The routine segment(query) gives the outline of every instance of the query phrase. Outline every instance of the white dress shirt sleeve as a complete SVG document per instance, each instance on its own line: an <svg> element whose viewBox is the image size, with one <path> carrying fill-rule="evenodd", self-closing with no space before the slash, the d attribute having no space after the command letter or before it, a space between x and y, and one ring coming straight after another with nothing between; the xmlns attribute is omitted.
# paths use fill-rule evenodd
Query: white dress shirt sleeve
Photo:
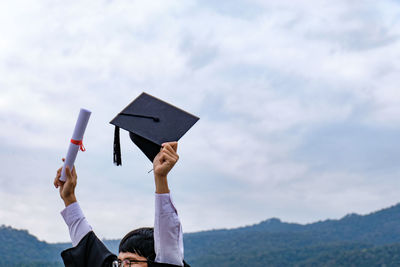
<svg viewBox="0 0 400 267"><path fill-rule="evenodd" d="M89 224L84 215L78 203L79 202L74 202L66 207L65 209L61 211L61 214L68 227L73 247L77 246L83 237L93 229Z"/></svg>
<svg viewBox="0 0 400 267"><path fill-rule="evenodd" d="M154 234L154 238L156 257L155 262L165 263L183 266L183 257L184 253L183 244L183 237L181 224L178 215L177 211L172 201L170 194L155 194L155 211Z"/></svg>

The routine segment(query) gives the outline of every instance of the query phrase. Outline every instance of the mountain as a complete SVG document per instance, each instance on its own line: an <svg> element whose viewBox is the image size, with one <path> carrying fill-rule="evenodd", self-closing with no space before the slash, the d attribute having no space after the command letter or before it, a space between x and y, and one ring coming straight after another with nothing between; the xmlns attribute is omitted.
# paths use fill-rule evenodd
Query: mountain
<svg viewBox="0 0 400 267"><path fill-rule="evenodd" d="M185 248L185 260L193 266L318 266L400 266L400 204L366 215L349 214L338 220L328 220L307 224L285 223L275 217L253 225L232 229L223 229L184 234ZM23 230L17 230L10 227L0 226L0 266L62 266L60 252L71 245L67 243L59 244L49 244L40 240ZM119 240L103 240L110 250L116 253L118 248Z"/></svg>
<svg viewBox="0 0 400 267"><path fill-rule="evenodd" d="M367 255L373 259L378 252L396 250L400 249L400 204L366 215L350 214L339 220L327 220L305 225L282 222L275 218L250 226L227 230L228 229L199 232L185 235L185 256L188 262L196 263L196 265L219 266L237 266L246 265L251 261L251 266L275 266L329 266L332 259L347 258L361 261L362 255ZM388 264L392 263L391 255L386 255ZM318 261L321 265L311 265L312 261ZM352 266L350 265L342 265L337 262L333 266ZM388 266L400 266L400 261L398 265L385 265Z"/></svg>
<svg viewBox="0 0 400 267"><path fill-rule="evenodd" d="M0 266L5 266L9 267L14 266L63 266L59 255L60 253L59 246L55 245L51 245L45 242L39 240L35 237L31 235L25 230L18 230L2 225L0 228Z"/></svg>

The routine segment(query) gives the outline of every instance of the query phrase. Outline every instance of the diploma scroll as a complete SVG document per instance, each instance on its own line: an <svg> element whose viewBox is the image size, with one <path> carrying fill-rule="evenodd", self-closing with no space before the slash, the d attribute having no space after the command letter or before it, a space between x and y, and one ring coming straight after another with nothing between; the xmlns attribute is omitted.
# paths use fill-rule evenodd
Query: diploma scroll
<svg viewBox="0 0 400 267"><path fill-rule="evenodd" d="M69 167L71 171L80 148L83 152L84 151L84 147L83 146L82 141L87 124L91 114L91 112L85 109L81 109L74 129L71 141L69 145L68 151L66 156L64 165L60 179L60 180L65 182L66 180L66 166L70 166Z"/></svg>

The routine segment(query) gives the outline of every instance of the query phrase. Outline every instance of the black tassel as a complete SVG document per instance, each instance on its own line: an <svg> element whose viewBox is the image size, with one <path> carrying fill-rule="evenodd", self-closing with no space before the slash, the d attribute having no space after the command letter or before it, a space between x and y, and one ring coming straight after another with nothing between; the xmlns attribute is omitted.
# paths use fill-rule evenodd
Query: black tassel
<svg viewBox="0 0 400 267"><path fill-rule="evenodd" d="M121 156L120 139L120 128L116 126L115 128L114 137L114 151L113 158L114 164L116 164L118 166L122 165Z"/></svg>

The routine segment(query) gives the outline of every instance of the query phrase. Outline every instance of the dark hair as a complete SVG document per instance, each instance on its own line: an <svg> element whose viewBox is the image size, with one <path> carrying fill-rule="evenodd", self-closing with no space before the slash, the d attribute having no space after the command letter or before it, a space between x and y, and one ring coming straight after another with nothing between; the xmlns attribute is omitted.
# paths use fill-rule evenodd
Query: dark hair
<svg viewBox="0 0 400 267"><path fill-rule="evenodd" d="M125 235L125 237L120 241L119 248L119 252L127 252L134 253L138 255L146 258L154 262L156 255L154 248L154 229L149 227L141 228L132 231ZM191 267L184 261L183 261L184 267Z"/></svg>
<svg viewBox="0 0 400 267"><path fill-rule="evenodd" d="M154 239L153 228L147 227L143 228L140 228L132 231L125 235L125 236L121 241L119 247L119 252L129 252L138 254L138 255L146 258L149 260L154 261L156 256L154 248Z"/></svg>

